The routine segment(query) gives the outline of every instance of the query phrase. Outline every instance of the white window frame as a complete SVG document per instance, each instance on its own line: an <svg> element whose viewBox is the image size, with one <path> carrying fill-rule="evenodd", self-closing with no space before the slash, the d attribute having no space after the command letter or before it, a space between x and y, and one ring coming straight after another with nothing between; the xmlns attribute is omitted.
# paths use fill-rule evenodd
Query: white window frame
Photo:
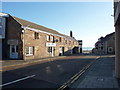
<svg viewBox="0 0 120 90"><path fill-rule="evenodd" d="M113 47L108 47L108 53L112 53L113 51ZM111 49L111 50L110 51L110 49Z"/></svg>
<svg viewBox="0 0 120 90"><path fill-rule="evenodd" d="M26 56L30 56L34 55L34 48L35 47L31 46L26 48L28 48L28 54L26 53L25 52ZM26 49L25 48L25 50L26 50Z"/></svg>
<svg viewBox="0 0 120 90"><path fill-rule="evenodd" d="M45 36L47 37L47 41L50 41L50 36L49 35Z"/></svg>
<svg viewBox="0 0 120 90"><path fill-rule="evenodd" d="M52 52L52 47L48 47L48 53L51 54Z"/></svg>
<svg viewBox="0 0 120 90"><path fill-rule="evenodd" d="M51 37L51 41L54 41L54 39L52 35Z"/></svg>

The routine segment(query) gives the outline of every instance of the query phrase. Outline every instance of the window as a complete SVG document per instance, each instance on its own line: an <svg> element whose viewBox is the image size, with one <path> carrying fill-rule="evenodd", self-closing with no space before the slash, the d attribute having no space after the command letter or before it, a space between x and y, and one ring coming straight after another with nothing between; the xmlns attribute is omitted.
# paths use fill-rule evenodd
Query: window
<svg viewBox="0 0 120 90"><path fill-rule="evenodd" d="M52 53L52 47L48 47L48 53Z"/></svg>
<svg viewBox="0 0 120 90"><path fill-rule="evenodd" d="M69 41L69 46L71 43L71 41Z"/></svg>
<svg viewBox="0 0 120 90"><path fill-rule="evenodd" d="M15 49L13 45L12 46L12 52L15 53Z"/></svg>
<svg viewBox="0 0 120 90"><path fill-rule="evenodd" d="M35 39L39 39L39 33L35 32L34 35Z"/></svg>
<svg viewBox="0 0 120 90"><path fill-rule="evenodd" d="M54 41L54 36L51 36L51 41Z"/></svg>
<svg viewBox="0 0 120 90"><path fill-rule="evenodd" d="M2 24L2 18L0 18L0 24Z"/></svg>
<svg viewBox="0 0 120 90"><path fill-rule="evenodd" d="M53 35L51 41L53 41L54 44L55 42L55 37Z"/></svg>
<svg viewBox="0 0 120 90"><path fill-rule="evenodd" d="M62 42L61 36L59 39L60 42Z"/></svg>
<svg viewBox="0 0 120 90"><path fill-rule="evenodd" d="M67 44L67 40L65 40L65 44Z"/></svg>
<svg viewBox="0 0 120 90"><path fill-rule="evenodd" d="M26 47L26 55L28 56L29 55L33 55L34 53L34 47Z"/></svg>
<svg viewBox="0 0 120 90"><path fill-rule="evenodd" d="M101 50L103 50L103 46L101 46Z"/></svg>
<svg viewBox="0 0 120 90"><path fill-rule="evenodd" d="M113 48L112 47L108 47L108 53L112 53L113 52Z"/></svg>
<svg viewBox="0 0 120 90"><path fill-rule="evenodd" d="M50 41L50 37L51 36L47 35L47 41Z"/></svg>
<svg viewBox="0 0 120 90"><path fill-rule="evenodd" d="M0 35L2 35L2 30L3 32L2 28L3 29L2 25L3 27L2 22L2 18L0 18Z"/></svg>

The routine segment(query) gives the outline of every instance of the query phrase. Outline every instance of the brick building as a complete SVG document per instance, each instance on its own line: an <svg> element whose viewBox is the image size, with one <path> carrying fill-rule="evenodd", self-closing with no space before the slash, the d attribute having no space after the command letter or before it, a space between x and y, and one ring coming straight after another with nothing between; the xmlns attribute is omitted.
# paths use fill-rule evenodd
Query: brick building
<svg viewBox="0 0 120 90"><path fill-rule="evenodd" d="M107 35L104 37L99 38L97 42L95 43L95 47L93 52L97 54L115 54L115 32L111 33Z"/></svg>
<svg viewBox="0 0 120 90"><path fill-rule="evenodd" d="M115 34L116 38L115 42L116 48L116 55L115 68L116 77L119 78L120 78L120 0L114 0L114 22L115 30L116 36Z"/></svg>
<svg viewBox="0 0 120 90"><path fill-rule="evenodd" d="M32 59L48 57L63 55L68 55L73 53L73 49L76 54L79 51L73 48L78 47L78 41L74 38L72 36L68 36L60 33L56 31L45 27L28 21L12 16L8 14L2 13L0 13L0 22L1 28L0 26L1 31L0 34L1 37L0 44L2 47L2 58L5 59ZM72 34L72 32L69 33Z"/></svg>

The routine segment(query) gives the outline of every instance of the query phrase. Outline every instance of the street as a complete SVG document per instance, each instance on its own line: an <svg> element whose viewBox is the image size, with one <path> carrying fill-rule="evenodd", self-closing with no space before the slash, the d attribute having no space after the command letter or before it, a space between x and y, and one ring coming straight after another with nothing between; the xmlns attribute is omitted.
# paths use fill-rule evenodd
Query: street
<svg viewBox="0 0 120 90"><path fill-rule="evenodd" d="M98 57L98 56L87 55L81 56L83 57L76 55L78 56L69 56L63 59L62 59L51 61L44 63L28 66L13 70L6 71L2 72L2 85L0 85L3 89L6 88L59 88L61 86L77 73L84 67L90 63Z"/></svg>

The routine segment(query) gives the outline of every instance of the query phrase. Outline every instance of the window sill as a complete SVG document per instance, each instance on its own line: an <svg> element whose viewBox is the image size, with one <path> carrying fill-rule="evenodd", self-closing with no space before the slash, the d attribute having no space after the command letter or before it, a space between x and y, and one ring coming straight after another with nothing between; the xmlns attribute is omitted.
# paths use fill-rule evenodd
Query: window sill
<svg viewBox="0 0 120 90"><path fill-rule="evenodd" d="M31 54L32 55L28 54L30 55L25 55L28 56L34 56Z"/></svg>

